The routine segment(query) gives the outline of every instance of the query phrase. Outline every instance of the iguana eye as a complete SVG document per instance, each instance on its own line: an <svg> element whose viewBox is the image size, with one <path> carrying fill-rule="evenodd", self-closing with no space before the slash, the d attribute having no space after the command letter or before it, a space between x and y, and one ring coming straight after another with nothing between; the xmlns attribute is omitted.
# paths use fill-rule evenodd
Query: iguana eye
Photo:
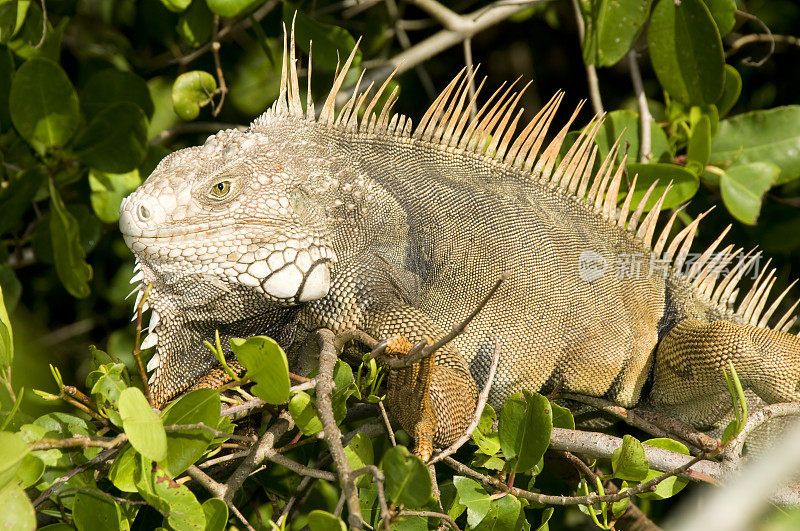
<svg viewBox="0 0 800 531"><path fill-rule="evenodd" d="M231 183L227 180L223 180L213 185L210 192L212 197L218 199L223 198L229 194Z"/></svg>

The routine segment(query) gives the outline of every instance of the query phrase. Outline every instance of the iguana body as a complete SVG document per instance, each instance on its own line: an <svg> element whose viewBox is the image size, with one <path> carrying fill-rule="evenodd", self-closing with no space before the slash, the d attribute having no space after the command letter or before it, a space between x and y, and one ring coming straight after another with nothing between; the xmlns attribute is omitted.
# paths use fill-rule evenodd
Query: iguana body
<svg viewBox="0 0 800 531"><path fill-rule="evenodd" d="M673 217L656 232L660 203L648 214L630 208L632 192L618 208L623 163L615 169L613 151L594 175L592 141L599 122L593 121L557 167L556 162L567 127L542 151L543 140L561 96L554 98L528 126L517 132L516 96L508 90L485 105L476 119L470 119L466 76L457 77L430 108L413 134L410 120L390 113L391 103L377 116L371 112L380 90L358 119L367 97L357 95L335 116L334 102L350 62L339 75L318 118L309 102L305 111L300 103L293 47L285 54L281 96L247 131L222 131L199 146L171 154L121 207L120 227L137 258L142 286L153 283L148 299L155 316L149 328L157 347L150 388L159 405L189 388L220 383L222 372L203 344L218 328L224 338L268 334L288 347L305 331L324 326L339 331L355 327L379 339L400 336L411 342L438 337L473 311L503 271L510 276L462 335L436 354L429 379L424 365L391 373L389 385L389 409L417 439L421 455L456 438L469 421L498 342L502 351L489 402L498 408L509 395L522 390L561 391L607 397L624 406L635 406L648 386L647 403L700 427L712 425L728 412L730 402L722 372L732 360L746 388L767 402L798 400L800 339L765 325L776 304L762 317L771 284L771 273L757 283L735 312L731 303L737 281L746 265L731 246L713 255L716 244L687 271L683 266L697 221L669 240ZM638 269L618 275L619 263L638 264ZM736 268L720 282L719 271L726 263ZM776 328L787 329L786 316Z"/></svg>

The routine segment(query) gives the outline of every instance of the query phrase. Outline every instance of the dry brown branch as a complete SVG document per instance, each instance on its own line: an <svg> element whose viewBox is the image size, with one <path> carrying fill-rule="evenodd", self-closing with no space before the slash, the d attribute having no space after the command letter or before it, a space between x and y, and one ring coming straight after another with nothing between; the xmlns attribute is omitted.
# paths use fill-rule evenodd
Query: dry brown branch
<svg viewBox="0 0 800 531"><path fill-rule="evenodd" d="M673 437L678 436L695 449L695 455L704 451L708 453L715 451L718 447L717 440L684 424L671 419L661 418L651 412L636 409L630 410L606 399L569 393L565 393L558 397L582 403L620 419L628 424L657 437Z"/></svg>
<svg viewBox="0 0 800 531"><path fill-rule="evenodd" d="M453 519L448 515L440 512L428 511L402 510L397 514L401 515L410 516L433 517L438 518L448 525L449 528L459 531L459 528Z"/></svg>
<svg viewBox="0 0 800 531"><path fill-rule="evenodd" d="M385 477L382 471L374 465L367 465L367 466L351 471L348 480L355 482L358 476L365 474L371 474L376 485L378 503L383 527L385 531L390 531L391 527L391 515L386 500L384 487Z"/></svg>
<svg viewBox="0 0 800 531"><path fill-rule="evenodd" d="M604 112L599 87L599 82L595 65L589 63L585 63L585 68L589 92L593 110L596 115L600 115ZM575 14L576 24L578 31L579 41L582 46L585 36L585 25L578 0L572 0L572 6Z"/></svg>
<svg viewBox="0 0 800 531"><path fill-rule="evenodd" d="M382 400L378 404L381 415L383 421L392 446L396 446L396 441L393 429L389 420L387 412Z"/></svg>
<svg viewBox="0 0 800 531"><path fill-rule="evenodd" d="M722 454L723 460L735 463L738 463L741 459L741 454L745 443L750 434L757 428L771 419L776 418L790 416L800 416L800 404L796 403L778 403L765 406L755 411L748 416L742 429L722 450Z"/></svg>
<svg viewBox="0 0 800 531"><path fill-rule="evenodd" d="M219 103L213 108L212 115L215 117L219 115L225 99L228 90L221 64L219 52L221 47L219 40L219 28L220 16L215 14L213 18L211 48L218 83L218 87L215 93L220 95Z"/></svg>

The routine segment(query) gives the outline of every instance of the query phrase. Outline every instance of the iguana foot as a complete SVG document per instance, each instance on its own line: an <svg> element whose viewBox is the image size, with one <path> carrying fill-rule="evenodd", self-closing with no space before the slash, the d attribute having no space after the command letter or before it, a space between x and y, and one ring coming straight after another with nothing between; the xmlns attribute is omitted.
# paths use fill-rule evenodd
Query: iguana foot
<svg viewBox="0 0 800 531"><path fill-rule="evenodd" d="M388 377L387 404L391 413L404 429L415 438L415 454L426 461L432 456L434 446L445 447L451 444L463 433L470 421L476 404L477 394L474 382L470 375L439 363L438 353L424 359L410 367L398 369L391 369ZM412 349L412 344L402 336L387 341L386 354L404 359Z"/></svg>

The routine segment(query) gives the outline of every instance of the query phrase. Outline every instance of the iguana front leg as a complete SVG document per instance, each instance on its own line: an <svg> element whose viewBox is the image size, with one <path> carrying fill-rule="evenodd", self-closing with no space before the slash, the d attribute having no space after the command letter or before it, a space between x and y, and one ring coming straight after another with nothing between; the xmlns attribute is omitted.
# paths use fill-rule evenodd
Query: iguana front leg
<svg viewBox="0 0 800 531"><path fill-rule="evenodd" d="M365 254L353 261L351 266L341 264L331 282L331 296L309 303L301 315L301 324L307 328L326 327L338 333L347 329L356 328L377 339L403 338L402 342L395 343L393 354L403 358L409 347L422 340L429 341L443 336L444 332L423 312L414 306L415 300L413 280L408 273L373 255ZM456 440L470 422L477 402L477 388L464 358L453 346L447 345L426 360L407 368L390 371L388 380L387 405L391 414L416 441L416 453L425 458L429 457L434 446L444 447Z"/></svg>
<svg viewBox="0 0 800 531"><path fill-rule="evenodd" d="M387 403L390 413L415 440L415 453L424 460L430 459L434 447L446 447L456 440L466 428L473 415L477 400L477 388L461 355L451 347L445 346L436 353L407 368L390 369L387 385ZM424 315L416 309L405 307L376 312L375 317L381 322L375 329L378 333L378 337L395 336L387 345L386 354L402 359L417 341L428 341L441 335Z"/></svg>
<svg viewBox="0 0 800 531"><path fill-rule="evenodd" d="M738 324L723 320L708 322L692 319L685 319L677 324L660 342L656 352L651 400L653 405L697 426L709 425L729 408L730 401L725 398L729 391L722 371L729 371L729 362L733 363L743 387L751 390L767 403L799 401L798 382L800 375L800 338L786 333L745 324Z"/></svg>

